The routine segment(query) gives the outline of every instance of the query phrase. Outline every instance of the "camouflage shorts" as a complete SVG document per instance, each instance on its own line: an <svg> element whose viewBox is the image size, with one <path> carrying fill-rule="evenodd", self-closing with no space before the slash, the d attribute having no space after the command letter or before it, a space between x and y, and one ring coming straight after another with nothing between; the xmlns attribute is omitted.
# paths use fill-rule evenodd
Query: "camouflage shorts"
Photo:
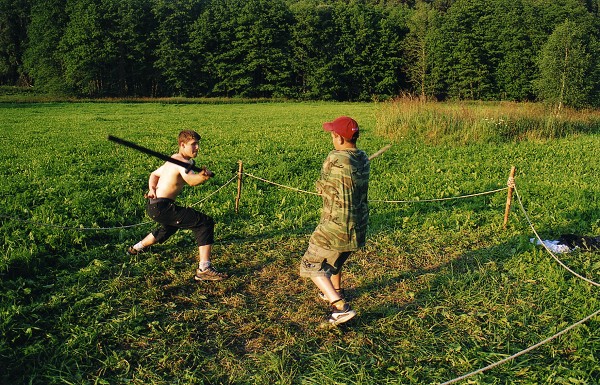
<svg viewBox="0 0 600 385"><path fill-rule="evenodd" d="M352 251L346 251L342 252L334 250L329 250L313 244L310 242L307 250L302 258L300 265L300 276L307 277L325 276L329 277L338 273L346 260L352 253Z"/></svg>

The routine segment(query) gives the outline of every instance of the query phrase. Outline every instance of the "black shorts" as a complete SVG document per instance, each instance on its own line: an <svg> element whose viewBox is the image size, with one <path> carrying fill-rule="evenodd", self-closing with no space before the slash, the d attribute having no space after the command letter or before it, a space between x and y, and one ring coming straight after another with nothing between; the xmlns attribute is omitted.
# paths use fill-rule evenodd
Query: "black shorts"
<svg viewBox="0 0 600 385"><path fill-rule="evenodd" d="M162 226L156 229L152 233L158 243L163 243L179 229L188 229L193 232L198 246L210 245L214 243L214 220L210 217L193 209L177 206L173 200L165 198L149 199L146 207L147 215Z"/></svg>

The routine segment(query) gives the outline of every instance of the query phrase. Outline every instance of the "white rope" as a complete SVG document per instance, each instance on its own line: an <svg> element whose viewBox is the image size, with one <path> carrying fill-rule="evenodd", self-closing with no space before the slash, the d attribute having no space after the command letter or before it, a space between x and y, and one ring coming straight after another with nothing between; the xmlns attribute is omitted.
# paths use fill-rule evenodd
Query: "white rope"
<svg viewBox="0 0 600 385"><path fill-rule="evenodd" d="M113 230L131 228L151 223L151 221L136 224L119 226L111 227L70 227L59 225L43 223L11 217L4 215L1 217L7 218L11 220L45 227L55 228L63 230L94 231Z"/></svg>
<svg viewBox="0 0 600 385"><path fill-rule="evenodd" d="M521 208L532 230L536 237L548 252L562 267L575 276L595 286L600 287L600 284L585 277L577 273L564 264L546 245L540 237L534 227L524 207L517 189L514 185L515 192Z"/></svg>
<svg viewBox="0 0 600 385"><path fill-rule="evenodd" d="M448 385L465 379L493 368L527 353L564 334L579 325L600 314L600 309L581 320L566 328L552 336L519 352L515 354L485 367L459 377L441 384L439 385ZM525 216L528 223L537 238L552 257L565 269L575 276L595 286L600 286L599 284L575 272L564 264L545 244L540 237L534 227L524 207L516 186L513 179L509 179L508 186L514 188L520 207Z"/></svg>
<svg viewBox="0 0 600 385"><path fill-rule="evenodd" d="M505 187L494 190L484 192L465 195L461 196L442 198L422 200L369 200L369 202L390 203L413 203L428 202L445 201L459 199L474 197L484 195L491 194L506 190L509 188Z"/></svg>
<svg viewBox="0 0 600 385"><path fill-rule="evenodd" d="M153 223L153 221L148 221L136 224L120 226L110 227L69 227L58 225L41 223L22 219L18 218L14 218L4 215L1 216L15 221L17 221L32 224L39 226L61 229L62 230L87 231L102 231L122 229L131 228L148 224ZM206 197L199 201L191 205L190 207L197 205L205 201L214 195L238 177L236 176L230 179L230 180L213 192Z"/></svg>
<svg viewBox="0 0 600 385"><path fill-rule="evenodd" d="M212 193L206 197L199 201L189 206L191 207L195 206L207 200L211 197L217 193L222 189L228 185L232 182L237 178L237 175L234 175L230 180L223 185L217 189Z"/></svg>
<svg viewBox="0 0 600 385"><path fill-rule="evenodd" d="M493 368L518 357L531 351L553 340L569 331L592 318L600 314L600 309L584 318L559 332L548 338L525 349L515 354L485 367L477 370L441 384L439 385L446 385L454 383L465 379L472 376L483 372Z"/></svg>
<svg viewBox="0 0 600 385"><path fill-rule="evenodd" d="M451 200L460 199L484 195L491 194L506 190L509 188L505 187L494 190L483 192L454 197L443 198L422 200L369 200L369 202L388 203L410 203L429 202L444 201ZM316 195L321 195L321 194L300 189L293 187L288 186L278 183L244 172L243 174L252 178L277 186L287 189L299 192Z"/></svg>
<svg viewBox="0 0 600 385"><path fill-rule="evenodd" d="M248 173L244 172L243 174L249 177L254 178L261 181L287 189L299 192L315 195L320 196L321 194L314 192L312 192L288 186L264 179Z"/></svg>

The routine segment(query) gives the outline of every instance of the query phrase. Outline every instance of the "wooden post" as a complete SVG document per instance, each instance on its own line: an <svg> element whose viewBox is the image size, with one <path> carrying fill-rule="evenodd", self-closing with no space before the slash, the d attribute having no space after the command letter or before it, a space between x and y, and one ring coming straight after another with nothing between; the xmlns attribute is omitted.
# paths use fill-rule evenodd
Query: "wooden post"
<svg viewBox="0 0 600 385"><path fill-rule="evenodd" d="M512 201L512 196L515 184L514 185L515 166L512 166L511 169L508 182L508 189L507 198L504 217L503 227L505 230L507 223L508 219L511 205Z"/></svg>
<svg viewBox="0 0 600 385"><path fill-rule="evenodd" d="M241 160L238 160L238 176L237 191L237 195L235 201L235 212L238 213L239 207L239 203L241 196L242 185L243 173L243 164Z"/></svg>

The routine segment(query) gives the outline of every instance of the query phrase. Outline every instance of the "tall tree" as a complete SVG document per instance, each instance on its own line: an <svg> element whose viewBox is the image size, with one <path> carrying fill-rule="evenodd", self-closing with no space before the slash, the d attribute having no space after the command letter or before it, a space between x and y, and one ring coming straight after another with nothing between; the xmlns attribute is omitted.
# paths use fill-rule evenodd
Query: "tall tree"
<svg viewBox="0 0 600 385"><path fill-rule="evenodd" d="M485 0L458 0L450 8L444 17L438 35L442 40L442 44L438 47L441 51L436 53L437 63L436 61L437 71L445 73L448 97L459 99L493 99L496 95L496 85L494 81L494 70L498 60L490 44L495 37L490 36L489 31L492 27L492 11L491 4Z"/></svg>
<svg viewBox="0 0 600 385"><path fill-rule="evenodd" d="M496 38L491 40L497 53L498 61L495 71L495 81L499 93L494 98L521 101L534 99L534 93L531 80L536 76L535 53L529 36L525 19L525 8L522 0L495 0L494 5L493 16L495 20L493 27L489 32Z"/></svg>
<svg viewBox="0 0 600 385"><path fill-rule="evenodd" d="M22 63L25 46L30 9L29 0L0 0L0 84L14 85L20 81L27 82L27 79L23 75Z"/></svg>
<svg viewBox="0 0 600 385"><path fill-rule="evenodd" d="M539 60L540 76L536 82L536 88L541 99L553 105L557 113L561 111L563 106L582 107L590 104L590 96L594 89L594 82L589 80L588 75L594 73L594 67L598 65L597 61L593 62L594 57L590 52L589 40L587 38L590 32L570 20L566 20L556 28L541 51Z"/></svg>
<svg viewBox="0 0 600 385"><path fill-rule="evenodd" d="M202 0L154 0L153 11L158 23L156 35L158 43L155 51L156 59L154 64L161 76L163 88L157 91L161 94L183 96L192 96L196 95L194 59L190 47L192 25L201 13Z"/></svg>
<svg viewBox="0 0 600 385"><path fill-rule="evenodd" d="M256 97L289 96L290 92L289 88L291 76L289 47L291 15L285 1L281 0L261 0L233 1L229 0L223 12L230 18L219 29L226 28L230 31L222 31L218 34L225 39L219 43L218 55L215 59L219 62L217 68L218 80L215 86L215 92L232 92L239 96ZM224 8L222 4L216 4L219 8Z"/></svg>
<svg viewBox="0 0 600 385"><path fill-rule="evenodd" d="M398 24L403 18L403 7L379 6L369 5L363 1L354 0L349 2L336 1L325 4L313 1L302 1L292 8L295 18L292 35L292 51L294 55L293 63L300 94L309 97L315 96L320 99L345 100L370 100L378 95L391 96L398 94L401 63L401 51L400 42L405 32Z"/></svg>
<svg viewBox="0 0 600 385"><path fill-rule="evenodd" d="M333 56L337 55L336 34L333 18L333 6L324 4L317 0L304 0L298 2L291 8L294 18L291 34L292 65L294 76L294 85L297 90L297 96L301 98L330 100L336 97L340 85L335 81Z"/></svg>
<svg viewBox="0 0 600 385"><path fill-rule="evenodd" d="M219 76L220 56L222 52L227 52L233 39L232 17L229 11L230 7L223 1L209 1L191 27L190 36L190 48L194 61L194 67L197 91L199 95L211 96L220 94L215 89ZM228 96L228 92L224 91L222 95Z"/></svg>
<svg viewBox="0 0 600 385"><path fill-rule="evenodd" d="M563 23L567 18L576 21L585 20L589 18L590 14L584 5L584 0L537 0L533 1L523 1L524 23L527 29L527 33L531 40L533 51L538 52L546 42L548 38L559 24Z"/></svg>
<svg viewBox="0 0 600 385"><path fill-rule="evenodd" d="M375 69L379 59L377 47L381 38L379 27L382 16L381 8L367 5L362 1L352 1L348 4L338 3L335 9L334 18L334 23L338 32L337 50L338 56L333 58L339 67L337 78L341 85L341 92L337 97L341 100L370 100L376 93L377 85L382 77Z"/></svg>
<svg viewBox="0 0 600 385"><path fill-rule="evenodd" d="M385 99L399 95L401 90L408 89L409 85L405 69L407 59L403 52L403 42L408 32L407 22L410 12L409 6L400 4L395 6L387 6L382 9L381 14L381 18L378 23L379 38L375 46L372 67L373 71L378 74L377 83L374 90L377 98Z"/></svg>
<svg viewBox="0 0 600 385"><path fill-rule="evenodd" d="M113 62L114 46L108 37L103 25L103 15L102 0L67 0L67 12L69 20L59 45L59 51L61 56L66 85L80 94L91 96L97 96L102 94L110 84L104 84L108 74L113 69L107 64Z"/></svg>
<svg viewBox="0 0 600 385"><path fill-rule="evenodd" d="M65 7L67 0L37 0L32 3L30 23L27 33L28 41L27 47L24 53L23 62L24 70L31 79L35 88L41 91L50 92L64 92L68 91L64 81L62 65L62 59L57 49L66 28L67 18Z"/></svg>
<svg viewBox="0 0 600 385"><path fill-rule="evenodd" d="M437 18L437 11L430 5L424 1L418 0L416 4L416 8L407 22L409 31L404 42L404 51L406 54L406 70L409 80L422 101L426 101L428 97L432 95L433 91L429 77L431 70L431 61L432 39L430 31L432 31Z"/></svg>
<svg viewBox="0 0 600 385"><path fill-rule="evenodd" d="M155 20L151 12L151 4L146 0L103 0L103 23L107 41L105 45L115 54L110 57L115 61L108 65L110 71L107 79L110 83L111 92L121 95L153 95L156 84L156 71L153 66L155 59L153 55L156 45L156 38L155 34L156 26Z"/></svg>
<svg viewBox="0 0 600 385"><path fill-rule="evenodd" d="M247 0L238 17L238 26L236 30L236 40L233 48L243 52L244 58L242 65L238 67L237 75L241 86L250 86L241 93L249 92L249 96L260 96L264 97L277 96L285 96L289 93L288 86L290 77L289 46L289 27L291 23L291 15L284 0Z"/></svg>

